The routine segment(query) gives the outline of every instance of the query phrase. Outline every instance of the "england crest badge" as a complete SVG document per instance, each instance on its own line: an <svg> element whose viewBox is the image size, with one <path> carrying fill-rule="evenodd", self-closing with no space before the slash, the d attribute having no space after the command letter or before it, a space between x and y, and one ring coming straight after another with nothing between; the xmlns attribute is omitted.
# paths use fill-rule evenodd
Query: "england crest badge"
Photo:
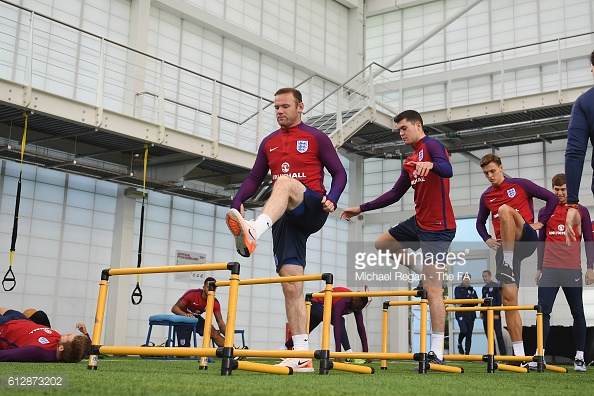
<svg viewBox="0 0 594 396"><path fill-rule="evenodd" d="M515 188L512 188L507 190L508 197L512 198L516 196L516 192Z"/></svg>
<svg viewBox="0 0 594 396"><path fill-rule="evenodd" d="M422 161L424 156L424 151L423 149L419 151L418 158L419 161Z"/></svg>
<svg viewBox="0 0 594 396"><path fill-rule="evenodd" d="M306 140L298 140L296 143L296 148L299 153L305 153L308 149L308 141Z"/></svg>

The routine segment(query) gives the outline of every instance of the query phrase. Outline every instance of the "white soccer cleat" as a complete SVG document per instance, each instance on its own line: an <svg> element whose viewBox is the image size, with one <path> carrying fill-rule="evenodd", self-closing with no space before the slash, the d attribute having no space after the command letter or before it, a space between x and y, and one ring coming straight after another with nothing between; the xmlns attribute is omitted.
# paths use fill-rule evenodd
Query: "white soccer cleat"
<svg viewBox="0 0 594 396"><path fill-rule="evenodd" d="M586 365L584 360L580 359L575 359L574 362L574 371L577 372L586 372Z"/></svg>
<svg viewBox="0 0 594 396"><path fill-rule="evenodd" d="M288 358L279 363L274 366L291 367L293 370L293 372L314 372L313 364L312 359Z"/></svg>

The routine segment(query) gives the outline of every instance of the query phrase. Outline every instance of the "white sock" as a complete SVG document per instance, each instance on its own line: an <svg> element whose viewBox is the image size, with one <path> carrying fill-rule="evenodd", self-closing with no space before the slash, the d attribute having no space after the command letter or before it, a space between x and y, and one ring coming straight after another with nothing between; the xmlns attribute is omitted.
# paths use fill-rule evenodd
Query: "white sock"
<svg viewBox="0 0 594 396"><path fill-rule="evenodd" d="M515 356L525 356L523 341L516 341L518 342L513 342L513 351Z"/></svg>
<svg viewBox="0 0 594 396"><path fill-rule="evenodd" d="M278 349L281 350L287 350L287 348L284 344Z"/></svg>
<svg viewBox="0 0 594 396"><path fill-rule="evenodd" d="M437 358L441 360L443 359L443 350L444 332L433 332L431 335L431 346L430 350L434 352Z"/></svg>
<svg viewBox="0 0 594 396"><path fill-rule="evenodd" d="M265 233L272 225L272 221L270 217L265 214L261 214L256 218L255 222L256 232L256 239L259 239L261 235Z"/></svg>
<svg viewBox="0 0 594 396"><path fill-rule="evenodd" d="M309 349L308 342L308 334L302 334L298 335L293 335L292 338L294 344L293 349L296 350L307 350Z"/></svg>
<svg viewBox="0 0 594 396"><path fill-rule="evenodd" d="M578 360L578 359L580 360L584 360L584 351L576 351L575 359Z"/></svg>
<svg viewBox="0 0 594 396"><path fill-rule="evenodd" d="M505 251L503 252L504 258L504 262L509 264L512 269L513 269L513 260L514 252L512 251Z"/></svg>
<svg viewBox="0 0 594 396"><path fill-rule="evenodd" d="M409 255L408 258L410 261L411 259L415 262L409 268L411 271L417 274L421 275L423 272L423 264L422 260L416 260L414 255Z"/></svg>
<svg viewBox="0 0 594 396"><path fill-rule="evenodd" d="M351 349L349 349L344 352L353 352L353 350Z"/></svg>

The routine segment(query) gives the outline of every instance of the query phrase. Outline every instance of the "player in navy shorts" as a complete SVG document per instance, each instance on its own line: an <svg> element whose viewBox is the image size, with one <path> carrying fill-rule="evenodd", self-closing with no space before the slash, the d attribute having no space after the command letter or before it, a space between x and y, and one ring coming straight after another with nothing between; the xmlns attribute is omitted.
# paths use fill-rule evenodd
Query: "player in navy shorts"
<svg viewBox="0 0 594 396"><path fill-rule="evenodd" d="M226 216L227 225L234 236L238 253L248 258L254 250L261 235L272 227L273 237L273 250L277 273L281 276L303 276L306 263L306 241L310 235L320 230L325 223L329 213L334 211L340 196L346 185L346 172L331 141L325 133L302 122L301 117L304 106L301 93L293 88L282 88L275 93L274 105L279 129L264 138L259 148L254 166L238 191ZM307 316L303 292L303 282L286 282L282 284L287 316L295 350L308 350ZM273 186L271 194L257 219L248 221L244 219L243 202L255 194L267 175L269 170L271 174ZM292 367L294 371L313 372L311 359L284 359L280 365ZM329 172L332 178L330 192L324 186L324 168Z"/></svg>
<svg viewBox="0 0 594 396"><path fill-rule="evenodd" d="M536 230L541 229L551 216L559 201L555 194L529 180L521 178L507 178L503 172L503 166L499 157L493 154L487 154L481 158L480 163L483 173L492 185L481 195L476 223L477 231L489 247L496 251L496 278L500 283L503 306L518 306L518 289L520 282L521 261L533 254L536 249L538 238ZM522 334L522 321L518 311L510 310L505 313L506 321L515 356L525 356ZM546 205L538 222L534 222L534 212L533 197L546 201ZM496 238L494 238L487 232L486 223L490 213Z"/></svg>
<svg viewBox="0 0 594 396"><path fill-rule="evenodd" d="M375 247L382 252L401 252L408 257L412 256L405 253L405 249L422 250L423 261L417 265L409 264L412 270L420 273L424 288L427 292L430 307L432 328L431 339L431 349L427 356L427 362L433 364L443 364L443 345L446 316L442 293L443 272L445 267L443 260L456 233L456 223L449 195L450 186L449 179L454 175L448 153L443 145L437 140L425 135L421 115L413 110L406 110L394 118L398 131L405 144L412 146L414 153L406 159L399 178L392 189L374 200L345 210L341 214L347 221L363 212L385 207L399 201L410 187L414 188L415 215L384 232L376 241Z"/></svg>
<svg viewBox="0 0 594 396"><path fill-rule="evenodd" d="M573 227L577 240L568 246L566 242L566 236L565 223L568 209L565 205L567 199L566 178L564 173L555 175L552 179L552 189L559 199L559 203L546 225L539 230L539 237L537 269L535 280L538 287L538 303L541 307L543 316L543 344L545 348L550 330L550 317L559 288L563 290L573 318L573 333L576 352L573 369L577 372L586 372L586 363L584 357L587 330L583 304L583 285L581 259L581 240L583 239L585 247L587 268L585 279L586 284L592 284L594 280L594 247L591 229L591 219L588 210L583 205L578 206L581 222L582 235ZM537 368L537 362L530 362L530 367ZM546 208L542 208L539 213L540 220L540 213Z"/></svg>

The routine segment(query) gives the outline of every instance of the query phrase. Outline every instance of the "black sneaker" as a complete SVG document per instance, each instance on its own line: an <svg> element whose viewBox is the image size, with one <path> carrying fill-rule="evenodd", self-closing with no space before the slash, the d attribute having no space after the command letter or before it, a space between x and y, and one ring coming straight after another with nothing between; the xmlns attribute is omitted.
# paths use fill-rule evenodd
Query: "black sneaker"
<svg viewBox="0 0 594 396"><path fill-rule="evenodd" d="M445 361L442 359L437 358L436 354L432 351L429 351L426 356L426 360L425 364L426 366L426 370L429 370L430 364L432 364L445 365ZM414 372L418 372L418 366L414 368Z"/></svg>
<svg viewBox="0 0 594 396"><path fill-rule="evenodd" d="M426 363L435 364L445 365L445 361L442 359L437 358L436 354L432 351L429 351L427 354L426 359Z"/></svg>
<svg viewBox="0 0 594 396"><path fill-rule="evenodd" d="M512 284L516 282L514 275L513 270L510 264L504 262L499 270L496 272L496 276L497 280L498 280L504 284Z"/></svg>
<svg viewBox="0 0 594 396"><path fill-rule="evenodd" d="M234 356L233 359L238 361L243 360L244 360L244 357L243 356L239 357L241 356ZM250 349L246 346L241 347L243 348L235 347L235 349Z"/></svg>
<svg viewBox="0 0 594 396"><path fill-rule="evenodd" d="M458 350L459 354L464 355L465 353L465 352L461 344L458 344Z"/></svg>

